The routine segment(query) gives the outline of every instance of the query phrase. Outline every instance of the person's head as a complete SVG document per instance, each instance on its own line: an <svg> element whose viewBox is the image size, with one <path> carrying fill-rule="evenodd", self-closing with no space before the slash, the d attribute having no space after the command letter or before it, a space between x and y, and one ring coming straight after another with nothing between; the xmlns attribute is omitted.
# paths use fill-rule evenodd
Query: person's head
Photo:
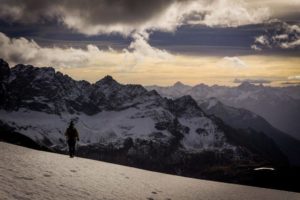
<svg viewBox="0 0 300 200"><path fill-rule="evenodd" d="M73 120L71 120L69 126L69 127L73 128L74 127L74 123Z"/></svg>

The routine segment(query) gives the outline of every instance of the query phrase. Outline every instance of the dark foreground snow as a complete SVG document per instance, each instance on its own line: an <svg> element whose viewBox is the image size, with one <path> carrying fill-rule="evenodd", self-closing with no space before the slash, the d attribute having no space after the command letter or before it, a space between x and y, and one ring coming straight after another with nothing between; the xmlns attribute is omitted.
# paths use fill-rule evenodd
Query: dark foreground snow
<svg viewBox="0 0 300 200"><path fill-rule="evenodd" d="M215 182L187 178L142 170L113 164L80 158L69 159L67 156L39 151L0 142L0 199L19 199L23 200L32 199L73 199L135 199L161 199L165 200L170 199L200 199L207 200L211 199L215 200L219 199L222 200L233 199L242 200L251 199L277 200L275 199L285 200L300 199L300 193L296 193L267 189Z"/></svg>

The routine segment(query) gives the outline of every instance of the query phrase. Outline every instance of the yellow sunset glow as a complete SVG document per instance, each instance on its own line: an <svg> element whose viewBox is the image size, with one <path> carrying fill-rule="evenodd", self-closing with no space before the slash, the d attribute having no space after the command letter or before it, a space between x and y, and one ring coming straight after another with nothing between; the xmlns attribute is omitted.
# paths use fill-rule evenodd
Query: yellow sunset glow
<svg viewBox="0 0 300 200"><path fill-rule="evenodd" d="M129 83L136 84L150 85L154 84L159 85L172 85L175 81L180 81L186 84L193 85L203 83L210 85L216 84L221 85L234 85L233 79L237 78L244 79L266 79L272 81L271 85L280 85L280 82L287 81L289 76L295 76L300 74L300 69L299 65L300 61L300 57L268 56L261 56L257 55L247 56L241 56L237 57L244 62L245 66L239 66L229 61L224 62L224 57L208 56L197 56L177 55L165 60L146 59L128 68L122 57L115 54L114 57L114 61L106 66L100 63L96 63L92 66L81 68L64 68L58 69L76 79L83 79L91 82L95 82L108 74L114 77L118 81L125 84ZM124 65L116 64L118 63L122 63Z"/></svg>

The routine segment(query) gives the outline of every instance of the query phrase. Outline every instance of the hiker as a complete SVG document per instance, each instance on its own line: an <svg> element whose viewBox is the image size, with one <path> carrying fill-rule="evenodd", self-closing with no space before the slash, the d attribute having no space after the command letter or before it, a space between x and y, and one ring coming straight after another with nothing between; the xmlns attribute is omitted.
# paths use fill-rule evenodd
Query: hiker
<svg viewBox="0 0 300 200"><path fill-rule="evenodd" d="M75 127L74 128L74 123L75 122L71 121L68 128L67 129L65 133L66 138L68 143L69 148L69 152L70 158L73 158L75 153L75 148L76 140L79 141L79 135Z"/></svg>

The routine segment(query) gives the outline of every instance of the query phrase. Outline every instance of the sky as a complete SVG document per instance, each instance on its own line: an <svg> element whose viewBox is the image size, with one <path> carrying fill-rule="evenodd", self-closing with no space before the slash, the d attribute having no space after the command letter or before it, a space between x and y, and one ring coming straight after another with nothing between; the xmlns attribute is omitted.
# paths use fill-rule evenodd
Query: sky
<svg viewBox="0 0 300 200"><path fill-rule="evenodd" d="M9 62L11 67L19 63L28 64L41 67L46 66L51 66L77 80L83 79L91 82L95 82L109 74L122 83L131 83L147 85L171 85L178 81L191 85L202 83L210 85L236 85L245 81L260 84L283 86L300 84L300 0L281 1L277 0L174 0L54 0L0 0L0 57Z"/></svg>

